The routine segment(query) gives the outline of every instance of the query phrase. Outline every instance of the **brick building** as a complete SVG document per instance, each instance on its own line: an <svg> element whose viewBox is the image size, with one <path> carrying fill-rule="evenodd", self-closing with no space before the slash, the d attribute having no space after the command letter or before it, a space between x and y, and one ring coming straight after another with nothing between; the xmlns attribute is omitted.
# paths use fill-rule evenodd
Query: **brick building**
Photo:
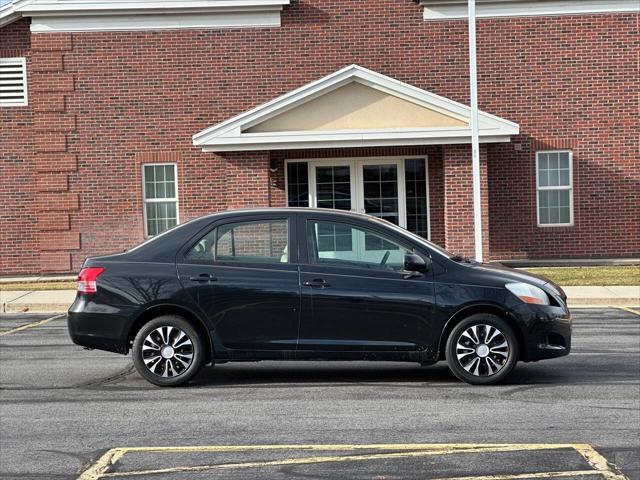
<svg viewBox="0 0 640 480"><path fill-rule="evenodd" d="M457 0L220 0L109 2L66 0L0 0L0 133L1 183L0 276L76 271L85 256L125 249L172 225L214 211L249 206L317 206L367 211L409 228L452 251L473 255L473 207L469 120L468 45L465 3ZM489 259L525 259L631 257L640 255L640 135L639 92L640 10L637 0L477 0L481 161L484 250Z"/></svg>

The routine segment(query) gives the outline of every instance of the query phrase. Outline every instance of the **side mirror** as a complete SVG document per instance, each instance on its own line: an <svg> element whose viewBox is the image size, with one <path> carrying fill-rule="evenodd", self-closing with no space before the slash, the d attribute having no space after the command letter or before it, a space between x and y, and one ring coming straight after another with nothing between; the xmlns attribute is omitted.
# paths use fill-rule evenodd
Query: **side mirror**
<svg viewBox="0 0 640 480"><path fill-rule="evenodd" d="M431 265L431 261L428 257L427 261L420 256L414 253L410 253L405 255L404 260L404 270L410 272L424 272L428 270Z"/></svg>

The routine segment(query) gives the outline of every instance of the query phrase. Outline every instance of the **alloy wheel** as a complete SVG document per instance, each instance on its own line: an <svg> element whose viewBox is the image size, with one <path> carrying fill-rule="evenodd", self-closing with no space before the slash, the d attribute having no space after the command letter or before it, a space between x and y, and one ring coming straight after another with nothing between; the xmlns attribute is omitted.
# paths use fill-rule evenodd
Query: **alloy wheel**
<svg viewBox="0 0 640 480"><path fill-rule="evenodd" d="M509 357L510 349L508 341L505 335L499 329L494 326L485 324L476 324L466 329L459 335L456 345L456 355L458 363L470 374L476 376L485 377L494 375L504 368Z"/></svg>

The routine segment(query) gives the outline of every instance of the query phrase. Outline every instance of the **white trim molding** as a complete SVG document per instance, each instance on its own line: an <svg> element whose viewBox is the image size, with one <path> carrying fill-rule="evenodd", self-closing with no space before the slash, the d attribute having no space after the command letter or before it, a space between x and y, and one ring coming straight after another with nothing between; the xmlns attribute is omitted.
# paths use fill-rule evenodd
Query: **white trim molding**
<svg viewBox="0 0 640 480"><path fill-rule="evenodd" d="M476 0L476 14L477 18L498 17L527 16L573 15L636 12L640 12L640 2L636 0ZM424 20L430 21L452 19L462 19L467 17L467 0L420 0L420 4L424 6Z"/></svg>
<svg viewBox="0 0 640 480"><path fill-rule="evenodd" d="M280 14L285 5L289 5L290 0L179 0L165 1L159 0L115 1L93 0L13 0L0 8L0 26L23 16L32 18L31 31L35 33L58 32L141 30L196 28L280 27L281 23Z"/></svg>
<svg viewBox="0 0 640 480"><path fill-rule="evenodd" d="M383 146L396 146L465 143L471 143L471 134L468 124L470 114L469 107L449 99L426 91L357 65L350 65L343 69L288 93L246 112L201 131L193 136L193 145L202 147L203 151L221 152L234 151L327 148ZM346 85L353 81L463 121L468 125L457 127L446 127L349 130L301 131L247 133L249 128ZM520 133L518 124L484 112L480 112L480 139L482 143L509 142L511 137Z"/></svg>
<svg viewBox="0 0 640 480"><path fill-rule="evenodd" d="M1 28L21 18L22 15L16 11L15 6L15 1L9 1L0 5L0 28Z"/></svg>

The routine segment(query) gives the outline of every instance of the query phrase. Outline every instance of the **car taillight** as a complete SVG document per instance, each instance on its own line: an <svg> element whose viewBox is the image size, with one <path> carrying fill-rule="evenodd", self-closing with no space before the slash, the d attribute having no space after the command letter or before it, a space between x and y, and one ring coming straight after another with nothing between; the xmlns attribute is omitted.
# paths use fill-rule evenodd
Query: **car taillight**
<svg viewBox="0 0 640 480"><path fill-rule="evenodd" d="M79 274L77 281L77 290L79 293L88 294L97 293L97 288L96 279L105 269L102 267L88 267L82 269Z"/></svg>

